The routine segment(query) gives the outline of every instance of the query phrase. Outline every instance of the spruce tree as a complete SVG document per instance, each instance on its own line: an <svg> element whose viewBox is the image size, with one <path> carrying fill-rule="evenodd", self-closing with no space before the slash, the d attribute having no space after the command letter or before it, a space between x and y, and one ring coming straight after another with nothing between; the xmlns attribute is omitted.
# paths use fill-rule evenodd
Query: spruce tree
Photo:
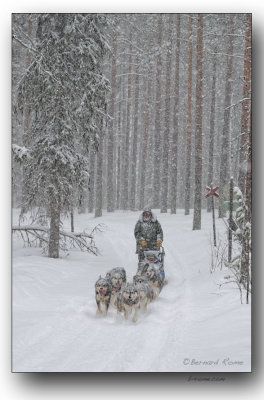
<svg viewBox="0 0 264 400"><path fill-rule="evenodd" d="M36 42L31 63L21 81L18 90L18 105L22 114L24 110L25 98L31 110L31 120L25 138L26 145L30 150L30 156L27 160L25 183L26 189L26 202L28 207L38 205L42 205L47 209L50 219L49 257L57 258L59 254L59 229L61 212L71 208L72 198L74 192L83 188L87 182L88 174L88 148L90 141L96 149L101 132L98 121L105 112L105 93L109 85L101 71L101 60L108 47L103 30L106 23L105 15L87 14L38 14L37 19Z"/></svg>

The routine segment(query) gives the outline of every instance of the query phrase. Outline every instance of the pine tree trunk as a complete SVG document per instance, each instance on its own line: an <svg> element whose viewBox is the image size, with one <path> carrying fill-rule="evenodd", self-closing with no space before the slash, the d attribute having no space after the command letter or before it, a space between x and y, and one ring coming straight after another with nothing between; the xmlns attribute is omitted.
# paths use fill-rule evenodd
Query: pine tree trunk
<svg viewBox="0 0 264 400"><path fill-rule="evenodd" d="M132 149L131 170L130 195L130 210L135 211L136 207L136 179L137 171L136 173L137 154L138 132L138 121L139 117L138 113L139 103L139 92L140 88L139 87L140 83L139 76L139 67L138 69L139 61L139 57L137 57L136 59L136 63L135 74L136 72L135 81L135 93L134 102L135 100L134 109L134 126L133 145Z"/></svg>
<svg viewBox="0 0 264 400"><path fill-rule="evenodd" d="M96 180L95 207L95 217L99 217L102 216L103 193L102 183L103 177L103 135L101 135L100 138L98 150L96 156ZM101 124L103 126L102 121Z"/></svg>
<svg viewBox="0 0 264 400"><path fill-rule="evenodd" d="M59 236L60 220L60 209L58 203L57 205L56 199L52 199L50 205L50 233L48 249L48 256L51 258L59 258Z"/></svg>
<svg viewBox="0 0 264 400"><path fill-rule="evenodd" d="M144 129L142 149L142 153L141 157L142 157L140 173L140 200L139 207L142 211L145 205L145 187L146 181L147 165L146 160L147 162L148 146L149 133L150 113L150 107L151 85L151 81L150 77L152 76L151 72L151 68L149 65L148 73L147 88L146 93L144 113Z"/></svg>
<svg viewBox="0 0 264 400"><path fill-rule="evenodd" d="M162 85L161 81L162 69L162 59L161 55L162 47L161 49L162 39L162 15L160 13L158 23L158 50L156 70L156 86L155 117L155 124L154 133L155 137L154 142L154 168L153 175L154 173L153 182L153 208L158 208L160 204L160 171L161 137L161 89Z"/></svg>
<svg viewBox="0 0 264 400"><path fill-rule="evenodd" d="M94 198L95 192L94 194L95 175L95 151L92 149L90 149L89 160L89 176L88 195L88 213L92 213L94 210Z"/></svg>
<svg viewBox="0 0 264 400"><path fill-rule="evenodd" d="M192 54L193 50L192 39L193 41L192 34L192 15L189 18L189 39L188 62L188 108L187 123L186 146L186 158L185 181L185 215L190 215L190 186L191 164L191 152L192 130Z"/></svg>
<svg viewBox="0 0 264 400"><path fill-rule="evenodd" d="M119 110L119 120L118 139L117 168L117 176L116 199L116 205L117 209L122 209L122 197L123 181L124 175L122 171L123 164L124 160L123 158L124 146L124 127L126 114L126 110L124 102L125 101L121 101L126 98L124 78L122 75L123 70L121 64L119 68L120 78L120 87Z"/></svg>
<svg viewBox="0 0 264 400"><path fill-rule="evenodd" d="M129 147L130 135L131 113L131 84L132 62L132 32L130 32L130 42L129 53L128 70L128 74L127 97L127 112L126 119L127 123L126 125L124 157L123 170L122 169L123 179L122 178L123 183L122 209L127 210L129 206L128 204L129 184L129 174L128 176L129 168Z"/></svg>
<svg viewBox="0 0 264 400"><path fill-rule="evenodd" d="M120 194L121 184L120 180L121 166L121 148L119 143L117 150L117 177L116 194L116 209L119 209L120 207Z"/></svg>
<svg viewBox="0 0 264 400"><path fill-rule="evenodd" d="M221 150L220 167L219 202L219 218L225 217L224 204L224 189L229 179L228 175L229 167L230 138L230 127L231 105L232 85L233 59L233 44L234 24L234 15L230 14L230 33L228 41L228 47L227 52L228 56L227 61L226 80L225 85L225 92L224 115L224 119L222 135L222 143Z"/></svg>
<svg viewBox="0 0 264 400"><path fill-rule="evenodd" d="M248 128L249 132L248 137L247 165L246 186L246 196L247 216L247 220L251 223L251 218L252 196L252 126L251 103L251 99L250 101L249 106L247 111L248 113ZM249 53L247 57L248 63L247 69L245 78L248 84L248 92L250 99L251 97L251 57L252 39L251 41L252 35L252 21L251 16L249 13L247 16L247 35L248 49Z"/></svg>
<svg viewBox="0 0 264 400"><path fill-rule="evenodd" d="M248 211L247 214L247 220L251 222L251 214L252 194L252 135L251 133L252 129L252 125L250 121L250 132L249 136L248 153L246 182L246 203ZM251 117L250 115L250 119L251 121Z"/></svg>
<svg viewBox="0 0 264 400"><path fill-rule="evenodd" d="M202 93L203 85L202 81L203 77L203 14L199 14L198 21L197 44L197 69L196 92L196 109L195 132L195 186L194 207L193 226L193 230L201 230L201 206L202 172L202 120L203 102Z"/></svg>
<svg viewBox="0 0 264 400"><path fill-rule="evenodd" d="M239 170L238 185L242 193L245 194L245 187L247 170L248 156L248 147L250 131L251 107L251 29L252 31L251 22L251 15L247 13L246 18L246 27L247 25L246 35L244 55L244 81L243 94L242 109L241 132L241 137L239 159Z"/></svg>
<svg viewBox="0 0 264 400"><path fill-rule="evenodd" d="M169 157L169 150L170 128L170 100L171 78L171 53L172 49L171 45L172 19L172 14L170 14L168 24L168 41L169 43L167 48L166 65L166 89L165 112L165 124L163 145L162 160L161 185L161 191L162 195L160 200L161 204L161 213L166 213L168 205L168 169L169 165L168 161Z"/></svg>
<svg viewBox="0 0 264 400"><path fill-rule="evenodd" d="M25 103L24 112L23 131L22 142L25 147L27 147L26 139L26 135L28 131L30 123L30 115L29 100L31 99L26 99ZM22 203L21 210L20 214L23 215L26 211L25 203L26 199L26 194L25 190L26 190L24 182L26 174L26 168L24 164L22 166ZM27 34L29 38L31 37L32 33L32 18L31 14L29 14L28 21ZM31 61L31 54L29 50L27 50L26 63L26 69L28 69L30 65Z"/></svg>
<svg viewBox="0 0 264 400"><path fill-rule="evenodd" d="M108 131L108 135L107 162L107 212L114 212L114 193L113 189L114 185L114 127L115 109L116 75L116 68L117 46L117 40L116 35L114 35L113 44L112 68L111 75L111 88L110 109L110 113L111 119L109 123Z"/></svg>
<svg viewBox="0 0 264 400"><path fill-rule="evenodd" d="M179 125L179 71L180 49L180 28L181 16L179 13L177 16L177 22L176 41L175 45L176 49L176 56L175 77L174 94L175 98L174 102L173 123L172 143L171 154L171 213L174 214L176 213L176 208L177 186L177 169L178 147Z"/></svg>
<svg viewBox="0 0 264 400"><path fill-rule="evenodd" d="M212 77L211 101L210 120L209 146L209 150L208 171L208 175L207 182L208 186L210 186L214 179L214 146L215 124L215 115L216 93L216 55L214 55ZM207 210L209 213L212 209L212 203L210 198L208 198L207 201ZM216 54L216 49L215 52Z"/></svg>
<svg viewBox="0 0 264 400"><path fill-rule="evenodd" d="M126 135L125 133L126 119L127 106L125 101L122 101L121 104L122 105L121 110L121 125L120 144L121 148L120 153L120 201L119 209L123 209L124 205L124 191L125 173L124 169L126 161L125 158ZM127 97L127 85L124 71L124 65L121 65L121 75L122 83L121 81L122 95L122 99L126 99Z"/></svg>

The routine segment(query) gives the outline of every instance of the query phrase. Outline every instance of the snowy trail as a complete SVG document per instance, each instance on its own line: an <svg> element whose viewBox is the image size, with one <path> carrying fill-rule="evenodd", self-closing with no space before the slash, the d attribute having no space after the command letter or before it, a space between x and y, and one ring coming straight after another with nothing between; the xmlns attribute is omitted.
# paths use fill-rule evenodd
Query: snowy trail
<svg viewBox="0 0 264 400"><path fill-rule="evenodd" d="M106 271L116 266L125 266L129 281L136 272L137 260L133 229L139 213L129 212L117 212L104 215L99 222L106 224L106 230L95 238L102 255L98 257L75 251L70 252L70 256L55 260L41 256L39 249L23 248L20 239L14 239L13 288L13 367L15 371L165 371L243 371L250 370L250 306L240 305L238 293L228 290L219 291L216 284L223 274L209 274L210 254L208 247L210 220L207 214L204 215L204 227L202 231L191 232L191 216L187 217L180 212L174 216L159 213L158 218L163 226L165 239L165 270L169 283L162 291L158 299L149 306L146 314L141 314L137 323L126 321L111 308L106 319L96 314L96 306L94 298L94 284L100 274L104 276ZM89 225L93 226L95 222L91 215L76 217L76 225L80 231ZM223 365L223 359L228 357L235 361L241 360L243 364ZM192 360L199 362L213 360L215 365L195 364Z"/></svg>

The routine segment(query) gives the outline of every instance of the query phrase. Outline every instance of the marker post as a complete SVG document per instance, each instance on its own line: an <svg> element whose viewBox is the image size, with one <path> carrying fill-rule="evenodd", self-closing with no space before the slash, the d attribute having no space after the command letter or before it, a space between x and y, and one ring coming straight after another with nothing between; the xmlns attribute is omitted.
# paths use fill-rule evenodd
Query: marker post
<svg viewBox="0 0 264 400"><path fill-rule="evenodd" d="M213 187L213 183L211 183L211 186L206 186L206 190L209 192L204 196L207 198L211 196L212 198L212 211L213 227L213 231L214 245L216 248L216 234L215 221L215 217L214 200L214 196L218 198L219 196L219 194L215 192L220 188L217 185L214 189Z"/></svg>

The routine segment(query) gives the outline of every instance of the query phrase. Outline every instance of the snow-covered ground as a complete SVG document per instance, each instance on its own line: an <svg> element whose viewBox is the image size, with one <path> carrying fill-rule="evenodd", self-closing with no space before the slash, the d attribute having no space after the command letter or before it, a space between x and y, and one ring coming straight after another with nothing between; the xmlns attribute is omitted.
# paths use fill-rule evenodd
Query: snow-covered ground
<svg viewBox="0 0 264 400"><path fill-rule="evenodd" d="M220 290L219 285L227 271L210 272L211 254L211 214L202 213L202 231L192 231L192 215L184 216L183 210L178 210L176 215L156 213L164 231L165 270L169 283L162 291L158 299L150 304L146 314L142 314L136 323L117 317L115 309L110 308L107 318L96 315L96 306L94 294L94 284L100 274L104 276L107 270L119 266L125 267L129 280L136 273L137 261L133 231L139 212L126 212L104 213L103 217L96 219L91 214L77 215L75 220L76 232L91 227L98 223L106 224L105 230L97 235L95 240L101 252L99 257L73 249L68 255L62 253L60 259L51 259L42 255L40 249L25 247L19 236L14 236L13 245L13 372L77 371L130 372L204 371L209 372L224 371L251 371L251 314L250 305L240 304L239 294L237 290L225 284ZM218 232L224 232L225 228L222 221L216 220ZM14 224L19 213L14 209ZM69 222L65 221L64 229L69 228Z"/></svg>

